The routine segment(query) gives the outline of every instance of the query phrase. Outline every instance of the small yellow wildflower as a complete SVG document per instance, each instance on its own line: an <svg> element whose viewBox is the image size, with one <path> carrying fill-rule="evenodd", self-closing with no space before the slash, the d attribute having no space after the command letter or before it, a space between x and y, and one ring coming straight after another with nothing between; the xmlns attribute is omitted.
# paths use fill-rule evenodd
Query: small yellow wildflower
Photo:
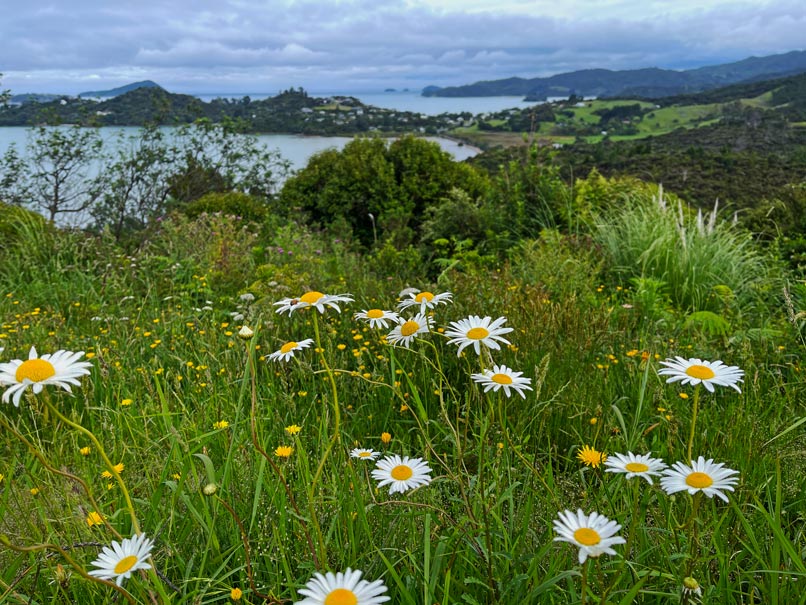
<svg viewBox="0 0 806 605"><path fill-rule="evenodd" d="M639 351L637 349L633 349L631 350L626 352L626 356L631 357L633 357L637 355Z"/></svg>
<svg viewBox="0 0 806 605"><path fill-rule="evenodd" d="M577 457L584 465L597 468L608 458L605 454L594 449L587 445L586 445L577 453Z"/></svg>
<svg viewBox="0 0 806 605"><path fill-rule="evenodd" d="M284 428L285 431L290 435L294 435L299 433L302 429L299 425L293 424Z"/></svg>
<svg viewBox="0 0 806 605"><path fill-rule="evenodd" d="M342 343L338 344L337 345L337 349L341 351L345 350L346 349L346 345Z"/></svg>
<svg viewBox="0 0 806 605"><path fill-rule="evenodd" d="M84 456L88 456L91 452L91 448L89 446L85 446L85 447L80 448L80 454Z"/></svg>
<svg viewBox="0 0 806 605"><path fill-rule="evenodd" d="M230 598L234 601L238 601L242 598L242 594L243 594L241 589L237 587L233 587L230 592Z"/></svg>
<svg viewBox="0 0 806 605"><path fill-rule="evenodd" d="M287 458L291 456L295 448L288 446L278 446L275 450L275 455L279 457Z"/></svg>
<svg viewBox="0 0 806 605"><path fill-rule="evenodd" d="M124 398L126 399L121 400L120 405L124 407L129 406L133 403L133 400L129 398Z"/></svg>
<svg viewBox="0 0 806 605"><path fill-rule="evenodd" d="M124 463L119 463L113 467L115 471L119 474L123 472L124 468ZM113 478L113 475L110 471L106 470L101 473L102 478L110 479Z"/></svg>
<svg viewBox="0 0 806 605"><path fill-rule="evenodd" d="M176 480L180 480L181 478L181 473L173 473L172 476L173 479Z"/></svg>
<svg viewBox="0 0 806 605"><path fill-rule="evenodd" d="M95 511L92 511L87 515L86 520L88 527L92 527L96 525L100 525L103 524L103 519L102 515Z"/></svg>
<svg viewBox="0 0 806 605"><path fill-rule="evenodd" d="M381 440L384 444L388 444L391 442L392 438L391 434L387 432L383 432L381 436Z"/></svg>
<svg viewBox="0 0 806 605"><path fill-rule="evenodd" d="M680 394L679 392L679 397L684 400L689 398L689 395L686 393L681 392Z"/></svg>
<svg viewBox="0 0 806 605"><path fill-rule="evenodd" d="M228 427L229 426L229 422L225 420L221 420L214 423L213 424L213 428L216 429L224 429Z"/></svg>
<svg viewBox="0 0 806 605"><path fill-rule="evenodd" d="M408 405L404 404L403 403L400 407L400 413L408 411L409 407Z"/></svg>
<svg viewBox="0 0 806 605"><path fill-rule="evenodd" d="M598 418L596 417L591 417L589 421L591 425L596 425L598 422Z"/></svg>
<svg viewBox="0 0 806 605"><path fill-rule="evenodd" d="M33 497L34 496L38 495L40 491L39 488L38 488L35 487L30 489L30 493Z"/></svg>

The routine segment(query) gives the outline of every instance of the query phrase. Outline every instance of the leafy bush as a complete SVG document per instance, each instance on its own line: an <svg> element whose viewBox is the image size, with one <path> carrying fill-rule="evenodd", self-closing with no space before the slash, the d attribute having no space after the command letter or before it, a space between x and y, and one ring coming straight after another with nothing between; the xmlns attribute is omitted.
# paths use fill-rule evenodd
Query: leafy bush
<svg viewBox="0 0 806 605"><path fill-rule="evenodd" d="M209 193L190 203L183 209L185 214L192 218L196 218L203 213L219 213L238 217L246 221L259 222L263 221L268 213L267 208L260 198L245 193L234 191L222 193Z"/></svg>

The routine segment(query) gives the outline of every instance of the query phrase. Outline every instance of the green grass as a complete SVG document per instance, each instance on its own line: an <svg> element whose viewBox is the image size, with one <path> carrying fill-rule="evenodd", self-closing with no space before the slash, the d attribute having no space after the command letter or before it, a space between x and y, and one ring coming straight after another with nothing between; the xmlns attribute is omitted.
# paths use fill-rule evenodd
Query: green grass
<svg viewBox="0 0 806 605"><path fill-rule="evenodd" d="M139 571L123 585L133 603L228 603L232 587L243 589L243 603L294 602L314 571L361 569L368 580L383 579L393 603L675 603L686 575L696 577L708 603L803 603L804 495L802 342L781 308L729 306L730 334L714 336L685 322L686 312L651 294L606 270L596 250L557 236L512 251L510 262L488 270L444 274L440 284L407 283L341 243L290 228L256 243L223 217L216 222L169 220L136 255L126 254L107 242L66 234L41 235L34 227L0 251L2 360L26 359L32 344L41 355L63 349L86 352L93 369L70 394L48 386L40 396L26 394L19 408L4 403L0 495L0 600L11 603L111 602L114 590L79 576L116 533L130 536L134 522L120 485L100 476L106 467L88 437L47 410L49 405L96 435L113 464L119 463L140 528L155 541L152 562L161 575ZM650 452L670 463L685 458L695 389L666 384L658 374L659 360L676 355L722 360L746 371L741 394L728 387L701 393L693 451L740 471L737 489L723 500L665 494L658 486L581 465L576 454L584 444L609 453ZM422 335L410 349L386 345L384 334L352 319L363 308L394 308L405 285L453 293L453 303L433 310L437 328L472 314L506 316L511 344L480 359L469 347L461 358L439 332ZM560 510L579 508L615 519L631 543L580 567L575 546L553 540L552 522ZM426 459L433 470L430 485L394 496L370 477L371 464L348 456L354 446ZM483 392L470 376L495 360L532 379L526 398ZM272 303L311 290L352 294L357 300L321 315L309 309L278 316ZM265 360L286 341L318 340L286 364ZM87 514L101 511L110 525L87 526ZM65 546L77 567L54 549L36 550L45 543ZM759 325L775 326L764 338L746 336ZM249 341L236 336L242 322L256 331ZM274 455L278 445L295 448L288 459ZM295 436L284 430L293 424L303 427ZM257 298L249 303L238 296L248 291ZM257 243L269 252L255 258Z"/></svg>

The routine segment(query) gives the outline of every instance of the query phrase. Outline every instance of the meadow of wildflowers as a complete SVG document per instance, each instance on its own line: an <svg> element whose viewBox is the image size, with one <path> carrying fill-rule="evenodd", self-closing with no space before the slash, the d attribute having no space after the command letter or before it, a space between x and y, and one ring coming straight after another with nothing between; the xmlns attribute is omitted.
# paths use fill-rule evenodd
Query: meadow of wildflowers
<svg viewBox="0 0 806 605"><path fill-rule="evenodd" d="M693 328L671 308L662 319L642 312L634 287L601 278L573 290L553 290L515 270L518 262L412 282L370 266L367 257L337 249L312 254L301 237L293 259L258 266L235 285L228 264L249 265L250 257L185 255L180 241L127 256L110 246L81 247L66 236L49 251L5 249L0 294L0 370L2 442L0 469L0 603L295 603L302 605L589 603L803 603L806 576L803 346L798 325L781 310L765 310L764 331L749 323L729 337Z"/></svg>

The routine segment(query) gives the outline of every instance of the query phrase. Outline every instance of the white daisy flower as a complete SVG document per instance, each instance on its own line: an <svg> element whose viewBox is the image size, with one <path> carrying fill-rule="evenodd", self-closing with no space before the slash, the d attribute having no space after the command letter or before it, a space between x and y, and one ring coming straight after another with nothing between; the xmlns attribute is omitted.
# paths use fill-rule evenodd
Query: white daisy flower
<svg viewBox="0 0 806 605"><path fill-rule="evenodd" d="M353 302L352 296L344 294L340 295L330 295L315 291L310 291L297 298L285 298L272 304L279 307L275 312L280 313L288 311L289 315L297 310L309 307L313 307L321 313L325 313L326 307L331 307L340 313L340 309L337 303L342 302Z"/></svg>
<svg viewBox="0 0 806 605"><path fill-rule="evenodd" d="M637 476L646 479L650 485L653 484L652 476L660 476L662 471L668 467L661 459L652 458L650 454L636 455L629 451L626 455L617 453L608 457L604 463L605 467L605 472L622 473L626 473L625 479L630 479Z"/></svg>
<svg viewBox="0 0 806 605"><path fill-rule="evenodd" d="M2 401L6 403L13 397L13 404L18 407L21 394L31 385L34 394L39 394L43 389L45 385L52 384L71 392L70 384L80 386L78 377L89 374L91 363L78 361L85 353L60 350L52 354L46 354L38 357L35 347L31 346L28 360L14 360L10 362L0 364L0 385L11 385L3 394Z"/></svg>
<svg viewBox="0 0 806 605"><path fill-rule="evenodd" d="M502 335L513 331L513 328L501 327L507 321L503 316L491 322L491 317L487 316L483 317L472 315L464 319L450 323L451 327L445 331L445 335L452 338L447 343L459 345L458 356L465 347L472 345L477 355L481 355L481 344L491 349L500 350L499 342L506 344L511 344Z"/></svg>
<svg viewBox="0 0 806 605"><path fill-rule="evenodd" d="M313 577L299 593L307 597L301 601L297 601L294 605L378 605L391 599L383 594L388 590L381 579L370 582L361 579L362 571L348 569L344 572L330 573L323 574L316 572Z"/></svg>
<svg viewBox="0 0 806 605"><path fill-rule="evenodd" d="M430 483L431 479L430 474L432 469L420 458L409 458L408 456L390 455L376 462L376 467L371 473L372 477L379 481L378 487L390 484L390 494L401 493Z"/></svg>
<svg viewBox="0 0 806 605"><path fill-rule="evenodd" d="M659 363L665 367L659 370L658 375L671 377L665 382L670 383L680 381L682 385L689 384L696 385L702 383L708 391L714 392L714 385L727 386L734 388L738 392L742 393L737 383L743 382L744 371L736 366L728 366L719 360L711 362L695 358L685 359L677 355L674 360L668 359Z"/></svg>
<svg viewBox="0 0 806 605"><path fill-rule="evenodd" d="M625 543L624 538L614 535L622 528L619 524L596 512L586 515L579 508L575 514L568 510L559 513L559 520L554 520L554 530L558 535L553 541L564 541L576 545L579 549L579 563L583 564L588 557L597 557L603 554L615 555L616 553L611 546Z"/></svg>
<svg viewBox="0 0 806 605"><path fill-rule="evenodd" d="M715 495L726 502L729 500L722 490L734 491L734 487L738 480L738 471L723 467L723 463L714 464L713 459L706 460L700 455L696 461L692 460L690 467L682 462L677 462L663 472L663 476L660 481L662 487L669 495L681 491L687 491L692 495L700 491L711 498Z"/></svg>
<svg viewBox="0 0 806 605"><path fill-rule="evenodd" d="M481 373L477 373L471 374L471 378L476 382L484 385L484 393L490 390L497 391L503 387L506 396L510 397L510 389L512 389L525 399L526 396L523 390L533 390L530 386L531 379L522 377L523 372L516 372L504 365L494 365L493 370L485 370Z"/></svg>
<svg viewBox="0 0 806 605"><path fill-rule="evenodd" d="M397 323L400 319L399 314L393 311L389 311L378 309L370 309L353 314L355 318L367 321L371 328L380 328L387 329L389 326L388 322Z"/></svg>
<svg viewBox="0 0 806 605"><path fill-rule="evenodd" d="M149 557L154 542L146 538L145 534L140 534L129 538L123 539L121 543L113 541L110 547L104 547L98 558L90 564L100 569L91 569L88 573L93 576L105 580L115 580L117 585L122 586L123 579L128 579L134 571L142 569L146 570L152 568L146 561Z"/></svg>
<svg viewBox="0 0 806 605"><path fill-rule="evenodd" d="M371 449L355 448L350 453L351 457L364 460L375 460L379 455L380 457L380 452L375 451Z"/></svg>
<svg viewBox="0 0 806 605"><path fill-rule="evenodd" d="M420 313L424 313L428 310L433 309L439 304L448 304L452 299L452 294L447 292L436 294L426 291L420 292L411 292L401 300L398 305L398 309L403 310L412 307L420 306Z"/></svg>
<svg viewBox="0 0 806 605"><path fill-rule="evenodd" d="M430 332L432 326L432 322L431 318L421 313L408 320L399 319L399 325L394 328L386 337L387 341L393 345L400 344L408 348L410 344L418 334Z"/></svg>
<svg viewBox="0 0 806 605"><path fill-rule="evenodd" d="M294 356L295 352L309 347L314 341L310 338L298 342L294 341L290 341L284 344L279 350L272 353L268 356L268 359L274 361L288 361Z"/></svg>

